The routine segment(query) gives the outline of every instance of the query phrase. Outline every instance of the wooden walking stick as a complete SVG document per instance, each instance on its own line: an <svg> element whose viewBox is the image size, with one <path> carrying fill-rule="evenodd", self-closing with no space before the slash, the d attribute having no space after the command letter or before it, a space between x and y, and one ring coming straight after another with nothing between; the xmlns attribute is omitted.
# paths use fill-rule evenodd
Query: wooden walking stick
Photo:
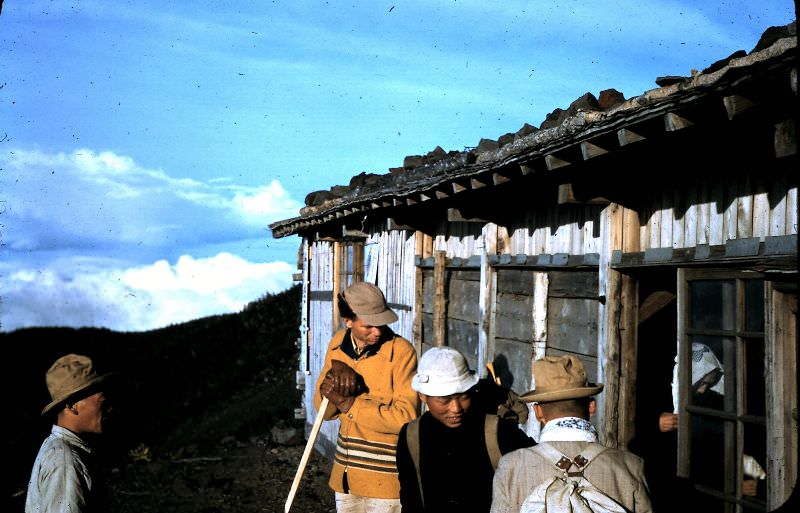
<svg viewBox="0 0 800 513"><path fill-rule="evenodd" d="M318 412L313 425L293 482L287 499L285 504L284 513L289 513L294 497L295 496L301 480L311 452L322 423L325 412L328 406L329 400L327 397L323 397L319 407Z"/></svg>

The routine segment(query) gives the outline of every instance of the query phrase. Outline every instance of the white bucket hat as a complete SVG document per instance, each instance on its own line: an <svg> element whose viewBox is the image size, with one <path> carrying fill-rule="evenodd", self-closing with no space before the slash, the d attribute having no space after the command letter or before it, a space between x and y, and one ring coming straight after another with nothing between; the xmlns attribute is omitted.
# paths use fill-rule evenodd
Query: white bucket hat
<svg viewBox="0 0 800 513"><path fill-rule="evenodd" d="M446 396L466 392L478 382L479 377L475 371L470 370L465 357L457 350L450 347L434 347L425 352L419 361L416 375L412 379L412 389L427 396Z"/></svg>

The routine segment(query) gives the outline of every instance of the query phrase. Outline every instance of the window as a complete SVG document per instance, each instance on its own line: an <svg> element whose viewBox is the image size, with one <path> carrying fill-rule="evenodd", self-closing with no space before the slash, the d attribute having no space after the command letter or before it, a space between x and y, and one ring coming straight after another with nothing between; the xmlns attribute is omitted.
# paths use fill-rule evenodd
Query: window
<svg viewBox="0 0 800 513"><path fill-rule="evenodd" d="M734 512L766 510L766 491L765 469L767 465L767 402L765 360L765 281L759 273L698 271L683 270L680 297L678 386L679 416L679 473L691 481L698 495L699 509L706 511Z"/></svg>

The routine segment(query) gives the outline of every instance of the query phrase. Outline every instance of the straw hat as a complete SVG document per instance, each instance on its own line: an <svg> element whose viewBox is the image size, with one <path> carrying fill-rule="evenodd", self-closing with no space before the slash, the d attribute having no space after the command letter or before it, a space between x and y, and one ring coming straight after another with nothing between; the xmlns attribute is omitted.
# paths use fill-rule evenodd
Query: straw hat
<svg viewBox="0 0 800 513"><path fill-rule="evenodd" d="M358 282L353 284L345 290L343 296L345 301L356 316L364 322L372 326L382 326L390 324L398 320L398 316L387 305L383 292L375 285L365 282Z"/></svg>
<svg viewBox="0 0 800 513"><path fill-rule="evenodd" d="M479 378L476 372L470 370L465 357L456 349L444 346L431 348L423 354L419 361L417 371L412 380L412 389L428 396L446 396L466 392L478 382Z"/></svg>
<svg viewBox="0 0 800 513"><path fill-rule="evenodd" d="M74 354L68 354L58 359L49 369L46 374L46 384L52 400L40 413L44 415L76 395L94 385L98 385L111 377L112 373L98 375L90 358L86 356Z"/></svg>
<svg viewBox="0 0 800 513"><path fill-rule="evenodd" d="M534 361L533 366L533 374L535 382L535 389L521 395L521 399L527 402L548 402L581 398L595 395L602 391L604 385L590 383L583 365L579 358L573 355L564 355L560 356L547 356L543 359Z"/></svg>

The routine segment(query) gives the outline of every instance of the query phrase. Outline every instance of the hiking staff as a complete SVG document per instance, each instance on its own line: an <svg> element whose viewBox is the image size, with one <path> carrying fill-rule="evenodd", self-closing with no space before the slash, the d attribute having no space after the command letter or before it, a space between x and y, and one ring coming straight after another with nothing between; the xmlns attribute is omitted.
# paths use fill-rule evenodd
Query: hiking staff
<svg viewBox="0 0 800 513"><path fill-rule="evenodd" d="M285 504L284 513L288 513L290 509L300 483L312 449L321 426L325 412L328 406L329 399L323 396L318 413L316 417L303 453L287 499Z"/></svg>

